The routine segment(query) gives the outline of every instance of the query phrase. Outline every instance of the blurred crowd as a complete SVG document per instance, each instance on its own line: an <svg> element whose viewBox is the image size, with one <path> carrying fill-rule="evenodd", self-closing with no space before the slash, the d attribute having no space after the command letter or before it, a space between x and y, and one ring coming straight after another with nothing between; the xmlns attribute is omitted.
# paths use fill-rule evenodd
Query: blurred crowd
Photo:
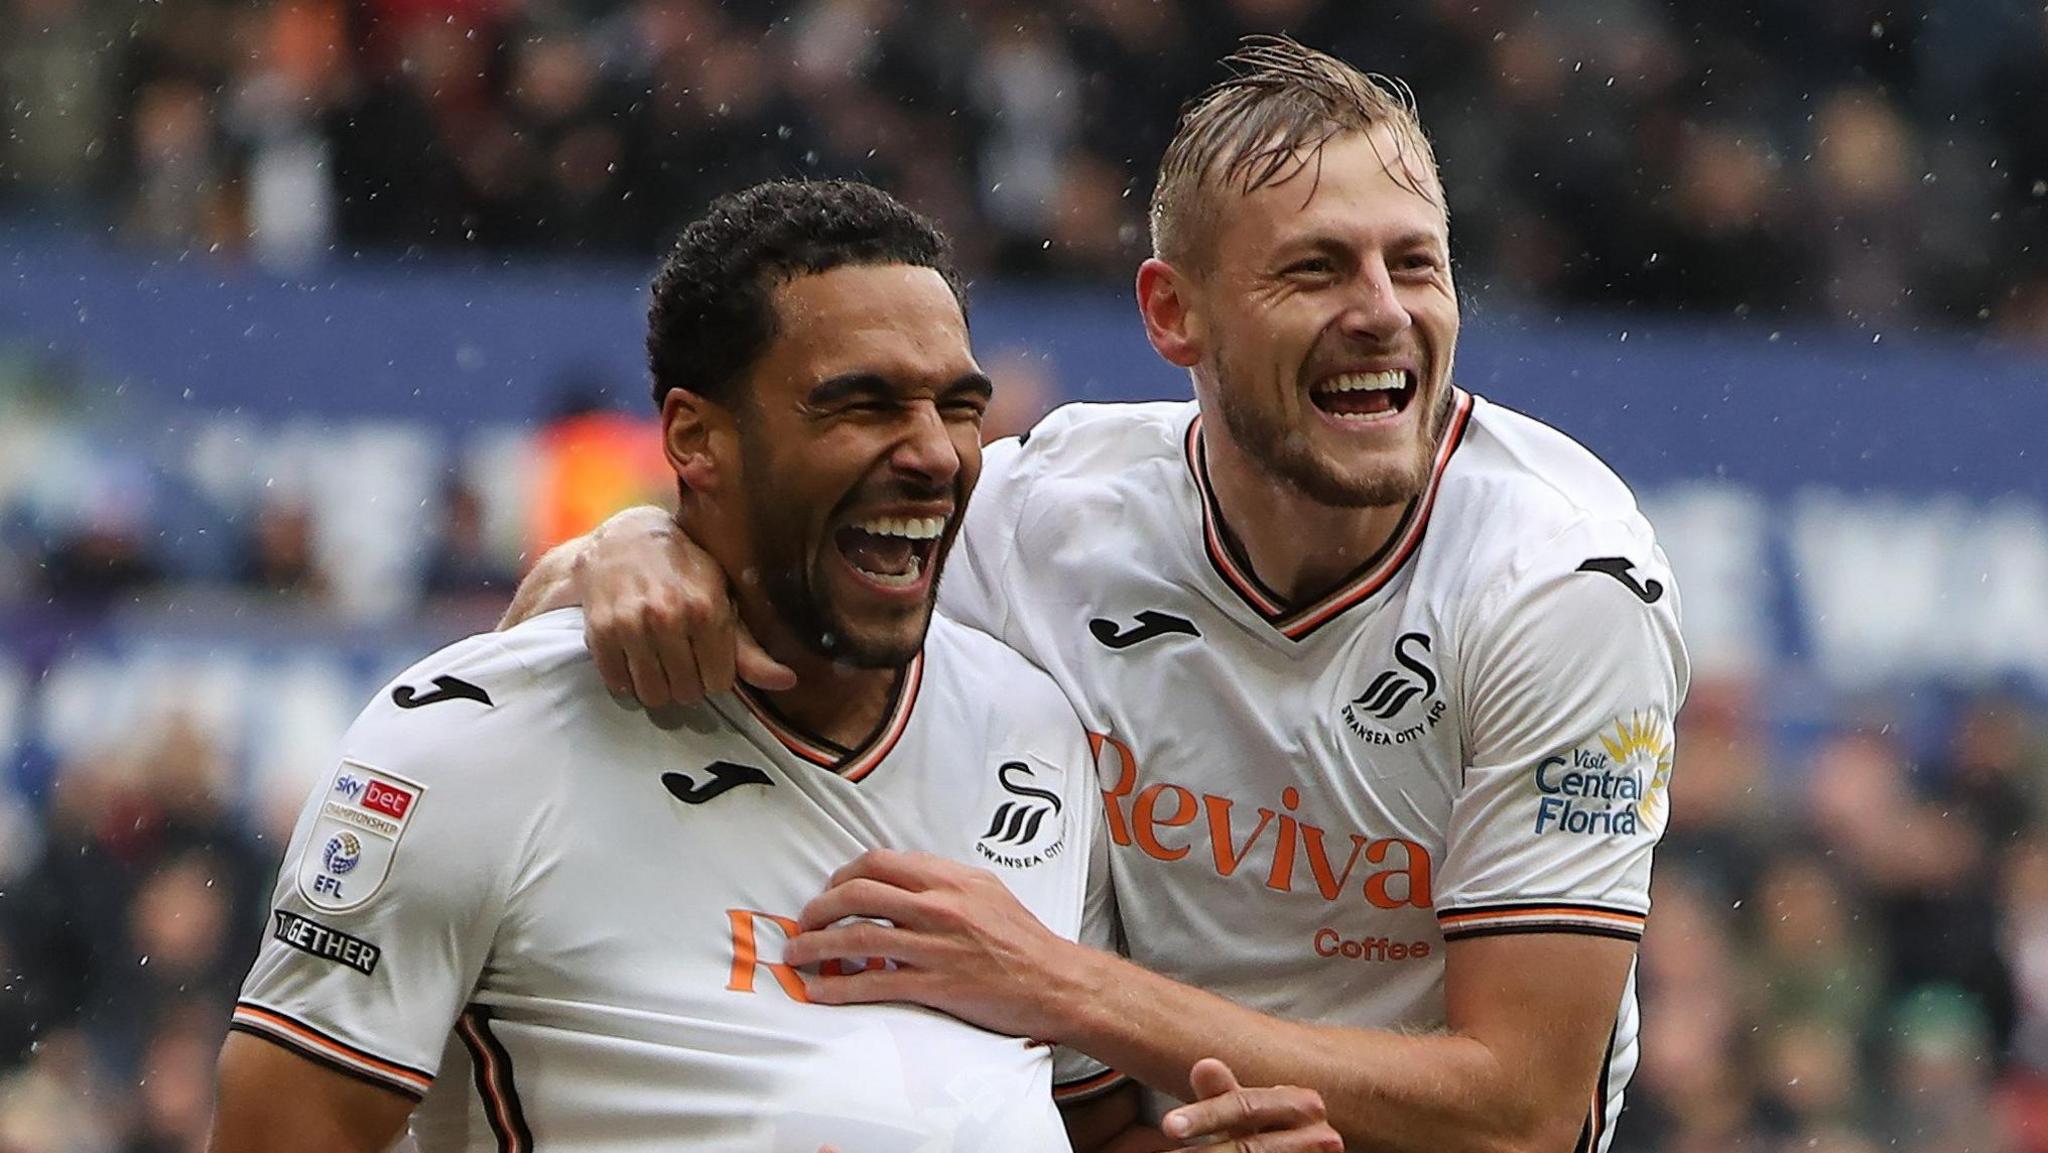
<svg viewBox="0 0 2048 1153"><path fill-rule="evenodd" d="M1463 287L1482 299L1826 318L1871 327L1923 322L1982 326L2048 340L2048 13L2021 0L1375 0L540 0L7 0L0 11L0 199L29 218L113 230L147 244L246 255L287 269L376 250L539 250L648 259L668 231L717 193L772 175L856 175L881 182L942 220L976 272L1125 280L1144 246L1143 203L1181 101L1218 75L1216 61L1243 33L1284 31L1413 84L1447 173Z"/></svg>
<svg viewBox="0 0 2048 1153"><path fill-rule="evenodd" d="M1963 700L1931 739L1917 742L1895 724L1905 702L1864 702L1790 758L1757 721L1768 707L1753 685L1700 685L1681 717L1671 825L1658 857L1652 921L1639 962L1645 1017L1641 1063L1616 1147L1672 1153L1878 1153L2031 1153L2048 1148L2048 820L2048 731L2038 710L1996 693Z"/></svg>

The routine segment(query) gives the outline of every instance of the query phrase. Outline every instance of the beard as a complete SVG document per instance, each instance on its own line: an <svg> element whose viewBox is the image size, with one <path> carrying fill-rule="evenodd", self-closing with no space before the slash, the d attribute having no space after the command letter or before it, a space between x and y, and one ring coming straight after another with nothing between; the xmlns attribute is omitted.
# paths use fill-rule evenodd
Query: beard
<svg viewBox="0 0 2048 1153"><path fill-rule="evenodd" d="M1266 474L1320 505L1337 508L1372 508L1404 505L1418 497L1428 482L1432 458L1444 424L1445 405L1418 394L1410 403L1431 405L1417 425L1419 433L1409 453L1398 463L1346 470L1318 455L1309 437L1278 414L1273 408L1248 401L1246 391L1232 386L1221 354L1212 357L1207 368L1215 381L1223 422L1235 445Z"/></svg>
<svg viewBox="0 0 2048 1153"><path fill-rule="evenodd" d="M854 620L833 598L827 569L838 546L828 537L813 552L805 546L810 532L797 502L784 500L767 479L774 476L773 467L756 438L742 428L740 437L744 474L751 481L745 487L746 513L753 537L758 581L769 604L796 640L817 655L860 669L898 669L908 665L921 649L934 610L939 578L953 535L950 531L932 552L930 591L920 606L896 617L890 625L870 627Z"/></svg>

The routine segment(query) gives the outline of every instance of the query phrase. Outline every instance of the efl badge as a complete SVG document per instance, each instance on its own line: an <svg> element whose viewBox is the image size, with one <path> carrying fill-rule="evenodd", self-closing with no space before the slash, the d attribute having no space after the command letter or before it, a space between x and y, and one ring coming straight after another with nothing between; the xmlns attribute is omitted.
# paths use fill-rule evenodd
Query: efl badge
<svg viewBox="0 0 2048 1153"><path fill-rule="evenodd" d="M374 896L387 878L399 843L426 789L413 781L345 759L337 768L321 797L319 813L301 856L297 880L300 893L313 907L330 912L344 912L357 908Z"/></svg>

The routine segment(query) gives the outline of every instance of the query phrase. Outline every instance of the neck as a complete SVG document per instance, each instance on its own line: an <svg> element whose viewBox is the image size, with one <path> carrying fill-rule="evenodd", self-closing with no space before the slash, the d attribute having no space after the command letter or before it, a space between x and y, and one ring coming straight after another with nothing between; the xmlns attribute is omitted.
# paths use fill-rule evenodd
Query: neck
<svg viewBox="0 0 2048 1153"><path fill-rule="evenodd" d="M740 619L771 656L794 671L798 681L794 688L765 697L782 717L801 731L848 749L858 749L882 724L905 671L902 667L861 668L823 656L798 640L776 614L764 604L750 607L745 596L741 598Z"/></svg>
<svg viewBox="0 0 2048 1153"><path fill-rule="evenodd" d="M728 536L720 532L716 517L693 515L687 501L677 518L686 535L710 553L724 573L748 575L731 579L739 622L769 655L796 673L796 687L764 697L783 718L806 734L849 748L857 748L882 724L903 668L859 668L820 654L783 620L755 575L760 570Z"/></svg>
<svg viewBox="0 0 2048 1153"><path fill-rule="evenodd" d="M1318 502L1257 466L1232 441L1205 422L1201 434L1209 481L1225 525L1260 582L1294 606L1310 603L1330 592L1386 546L1401 522L1408 506L1336 507Z"/></svg>

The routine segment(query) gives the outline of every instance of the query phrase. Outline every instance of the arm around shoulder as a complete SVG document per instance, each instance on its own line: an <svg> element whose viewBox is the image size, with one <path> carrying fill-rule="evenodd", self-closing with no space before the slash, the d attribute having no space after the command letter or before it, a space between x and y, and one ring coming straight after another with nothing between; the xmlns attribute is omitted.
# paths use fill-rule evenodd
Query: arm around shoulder
<svg viewBox="0 0 2048 1153"><path fill-rule="evenodd" d="M677 532L672 516L656 506L638 506L618 512L590 532L564 542L545 552L521 580L512 601L497 626L501 632L542 613L583 603L578 571L588 564L590 554L600 539Z"/></svg>
<svg viewBox="0 0 2048 1153"><path fill-rule="evenodd" d="M773 692L794 686L794 673L767 655L737 620L727 574L687 536L668 511L643 505L617 514L588 534L552 549L523 581L500 627L506 628L551 609L580 605L585 609L586 644L605 685L617 696L631 696L648 708L694 703L705 696L730 691L738 680Z"/></svg>

